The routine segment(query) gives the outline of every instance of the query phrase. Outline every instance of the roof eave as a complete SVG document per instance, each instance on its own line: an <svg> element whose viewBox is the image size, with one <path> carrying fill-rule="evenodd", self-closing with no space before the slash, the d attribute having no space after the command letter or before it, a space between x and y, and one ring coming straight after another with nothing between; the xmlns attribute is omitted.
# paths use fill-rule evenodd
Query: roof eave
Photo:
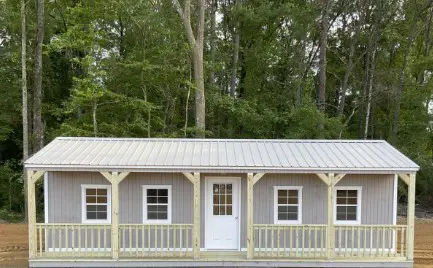
<svg viewBox="0 0 433 268"><path fill-rule="evenodd" d="M416 173L420 167L391 168L337 168L333 167L329 168L298 168L276 167L220 167L180 166L94 166L72 165L55 165L25 164L25 168L29 169L51 171L77 171L84 172L117 171L140 172L168 172L166 173L181 172L222 173L306 173L314 174L319 173L334 173L357 174L395 174L400 173L409 174Z"/></svg>

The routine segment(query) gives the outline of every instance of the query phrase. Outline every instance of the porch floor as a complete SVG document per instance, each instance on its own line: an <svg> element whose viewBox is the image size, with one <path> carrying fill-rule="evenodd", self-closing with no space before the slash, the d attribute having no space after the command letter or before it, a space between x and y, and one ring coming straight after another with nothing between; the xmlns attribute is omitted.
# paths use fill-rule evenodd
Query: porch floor
<svg viewBox="0 0 433 268"><path fill-rule="evenodd" d="M200 259L195 260L191 258L171 258L167 257L161 258L127 258L123 257L118 260L113 260L105 258L49 258L30 260L28 265L31 267L103 267L182 267L387 267L392 268L413 267L413 262L407 261L403 259L350 259L335 259L331 260L323 259L310 259L268 258L260 258L256 257L252 260L247 259L246 252L232 251L208 251L200 253Z"/></svg>

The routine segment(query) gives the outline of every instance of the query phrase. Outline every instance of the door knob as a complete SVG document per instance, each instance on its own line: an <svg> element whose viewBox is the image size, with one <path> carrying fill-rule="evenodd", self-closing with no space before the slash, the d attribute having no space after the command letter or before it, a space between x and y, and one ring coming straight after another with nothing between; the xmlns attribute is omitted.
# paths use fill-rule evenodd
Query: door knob
<svg viewBox="0 0 433 268"><path fill-rule="evenodd" d="M237 215L235 218L236 219L238 219Z"/></svg>

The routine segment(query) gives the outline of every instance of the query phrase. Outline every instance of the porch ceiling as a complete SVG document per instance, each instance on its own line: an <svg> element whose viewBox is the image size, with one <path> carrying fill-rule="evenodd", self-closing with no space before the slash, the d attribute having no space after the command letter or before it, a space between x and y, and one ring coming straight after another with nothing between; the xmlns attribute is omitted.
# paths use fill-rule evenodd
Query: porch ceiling
<svg viewBox="0 0 433 268"><path fill-rule="evenodd" d="M32 169L76 171L111 171L156 172L228 172L300 173L415 173L420 167L385 141L379 140L370 141L360 140L264 140L200 139L152 139L108 138L58 137L25 162L25 167Z"/></svg>

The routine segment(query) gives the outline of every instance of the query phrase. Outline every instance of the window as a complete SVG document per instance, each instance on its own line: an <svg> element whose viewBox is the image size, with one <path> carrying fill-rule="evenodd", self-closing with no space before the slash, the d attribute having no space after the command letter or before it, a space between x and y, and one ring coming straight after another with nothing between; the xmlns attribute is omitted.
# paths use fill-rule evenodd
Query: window
<svg viewBox="0 0 433 268"><path fill-rule="evenodd" d="M213 185L213 215L232 215L232 201L233 196L232 189L233 186L232 183L216 183L214 184Z"/></svg>
<svg viewBox="0 0 433 268"><path fill-rule="evenodd" d="M274 224L302 224L302 186L274 186Z"/></svg>
<svg viewBox="0 0 433 268"><path fill-rule="evenodd" d="M107 185L82 185L82 223L111 223L111 186Z"/></svg>
<svg viewBox="0 0 433 268"><path fill-rule="evenodd" d="M171 223L171 185L144 185L143 188L143 223Z"/></svg>
<svg viewBox="0 0 433 268"><path fill-rule="evenodd" d="M361 193L362 187L335 187L335 215L334 219L336 224L360 224L361 202Z"/></svg>

